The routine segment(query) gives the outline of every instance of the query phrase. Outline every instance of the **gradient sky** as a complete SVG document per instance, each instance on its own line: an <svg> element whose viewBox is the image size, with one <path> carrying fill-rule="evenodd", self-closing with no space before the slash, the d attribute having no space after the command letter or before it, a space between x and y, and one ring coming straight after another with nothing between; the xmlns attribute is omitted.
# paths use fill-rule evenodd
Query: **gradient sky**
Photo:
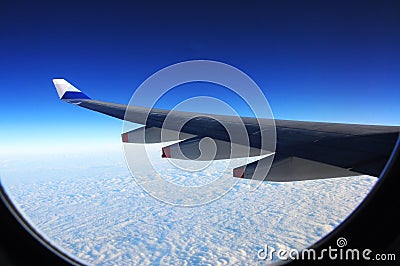
<svg viewBox="0 0 400 266"><path fill-rule="evenodd" d="M93 98L114 102L127 103L135 89L150 75L166 66L186 60L205 59L220 61L237 67L254 79L264 92L276 118L284 119L400 125L400 48L400 1L243 1L239 3L228 1L167 1L163 3L124 1L48 1L2 1L0 5L0 83L2 95L0 99L0 143L2 153L28 151L33 154L56 149L62 150L106 146L120 142L121 121L60 102L51 82L52 78L65 78Z"/></svg>

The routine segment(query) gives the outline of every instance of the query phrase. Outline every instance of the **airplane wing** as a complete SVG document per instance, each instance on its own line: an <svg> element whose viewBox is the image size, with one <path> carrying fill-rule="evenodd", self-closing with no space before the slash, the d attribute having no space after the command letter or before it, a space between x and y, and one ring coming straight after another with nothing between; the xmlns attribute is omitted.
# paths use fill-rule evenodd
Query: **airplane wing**
<svg viewBox="0 0 400 266"><path fill-rule="evenodd" d="M122 141L129 143L155 143L176 140L181 142L162 148L162 157L168 157L180 159L195 159L206 160L211 158L202 158L199 148L200 141L206 137L213 139L216 145L217 149L214 159L224 159L241 157L266 155L270 152L275 150L275 156L268 156L258 161L234 169L233 173L234 177L280 182L362 175L369 175L378 177L384 168L397 140L400 130L400 126L385 126L280 120L207 114L146 108L93 100L62 78L53 81L60 99L66 102L120 119L144 125L144 127L122 134ZM262 137L264 133L271 134L276 134L276 148L274 143L262 143ZM268 168L268 175L257 176L256 169ZM232 136L232 132L242 132L246 131L246 138ZM232 155L232 145L249 149L237 149ZM177 127L187 120L183 127Z"/></svg>

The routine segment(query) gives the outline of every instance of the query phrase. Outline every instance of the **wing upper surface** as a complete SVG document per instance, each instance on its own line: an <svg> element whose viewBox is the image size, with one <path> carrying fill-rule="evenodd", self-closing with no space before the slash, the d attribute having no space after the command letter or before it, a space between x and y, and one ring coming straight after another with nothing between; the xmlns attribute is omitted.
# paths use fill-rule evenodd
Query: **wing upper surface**
<svg viewBox="0 0 400 266"><path fill-rule="evenodd" d="M345 169L357 173L378 176L383 169L391 153L400 132L400 126L368 125L280 120L197 113L145 108L93 100L74 87L58 80L55 84L61 100L98 112L120 119L144 125L148 128L164 128L171 131L179 131L189 136L206 137L225 142L231 142L241 145L247 145L256 149L275 150L276 163L283 158L299 158L291 161L286 160L287 165L296 165L297 169L302 169L302 175L307 175L306 169L312 169L310 162L320 163L318 169L329 169L320 165L328 165ZM276 148L273 142L269 146L261 143L261 135L266 132L276 134ZM232 132L237 132L245 130L247 139L239 138L232 138ZM177 125L181 125L184 120L184 126L177 129ZM304 168L299 166L303 162ZM68 94L67 98L62 96ZM331 167L330 172L334 172Z"/></svg>

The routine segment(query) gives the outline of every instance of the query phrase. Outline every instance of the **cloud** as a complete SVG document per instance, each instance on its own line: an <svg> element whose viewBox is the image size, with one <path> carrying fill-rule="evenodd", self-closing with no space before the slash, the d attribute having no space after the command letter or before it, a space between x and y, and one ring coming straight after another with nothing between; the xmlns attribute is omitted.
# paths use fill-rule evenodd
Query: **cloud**
<svg viewBox="0 0 400 266"><path fill-rule="evenodd" d="M2 180L21 211L27 216L34 226L52 242L72 255L90 264L170 264L183 265L185 260L191 264L208 263L224 265L239 262L243 264L254 264L258 262L257 250L267 244L275 247L304 248L316 241L329 232L355 209L375 183L376 179L367 176L285 183L263 182L255 192L249 192L247 180L241 180L233 189L220 199L209 204L190 208L173 206L160 202L141 189L134 181L122 161L121 154L110 154L106 156L83 155L67 156L61 160L52 159L54 163L42 164L37 173L37 178L30 182L16 182L17 177L27 180L33 172L31 167L44 158L29 159L16 171L6 170L16 165L3 163L1 167L4 173ZM189 179L170 173L171 178ZM197 178L207 178L198 174ZM160 157L159 163L165 163Z"/></svg>

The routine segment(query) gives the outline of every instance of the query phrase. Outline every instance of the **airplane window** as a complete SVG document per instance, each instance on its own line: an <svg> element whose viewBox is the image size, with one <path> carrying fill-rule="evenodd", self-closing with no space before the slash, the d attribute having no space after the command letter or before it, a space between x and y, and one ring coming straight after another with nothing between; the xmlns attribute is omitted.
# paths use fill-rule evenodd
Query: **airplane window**
<svg viewBox="0 0 400 266"><path fill-rule="evenodd" d="M348 170L325 164L331 157L322 153L313 160L301 158L298 154L281 159L280 145L298 140L297 149L303 142L317 154L321 143L343 156L348 156L347 150L340 151L340 141L350 147L349 141L364 144L370 142L369 147L374 147L373 141L381 141L380 150L391 135L385 135L385 140L373 137L338 135L334 130L345 130L329 124L306 125L309 129L305 131L303 123L295 122L286 128L280 124L289 122L275 120L274 130L265 126L254 131L253 136L262 130L274 133L263 136L266 142L277 142L267 148L276 147L274 159L270 154L254 154L244 160L240 150L229 150L228 154L221 143L209 136L210 142L203 142L189 133L188 128L209 124L209 133L219 127L221 123L227 125L225 129L232 136L238 132L232 117L227 122L220 116L209 117L197 114L179 120L180 133L167 125L185 110L207 106L208 112L229 115L242 115L234 112L250 112L239 107L247 102L237 103L231 108L218 98L193 96L177 105L178 110L169 112L159 132L149 123L146 128L139 128L130 122L131 116L136 120L138 114L133 103L142 88L138 88L126 112L123 127L123 153L119 139L110 141L111 146L97 147L82 143L79 151L64 148L57 152L44 150L34 154L26 154L31 150L22 150L13 156L8 154L2 158L1 183L23 217L50 243L74 259L84 264L191 264L214 263L222 264L272 262L288 259L264 252L268 250L301 250L313 244L337 227L362 201L377 181L377 177ZM246 170L240 174L236 174L242 165L253 163L267 159L269 172L265 181L248 178ZM227 88L206 83L189 83L169 92L168 96L159 99L158 106L166 99L171 103L175 94L192 91L198 92L198 87L211 86L213 93ZM259 116L266 117L270 116L267 102ZM253 143L247 132L252 130L251 124L244 124L247 128L244 137ZM356 171L371 171L368 167L355 164ZM164 115L163 111L159 109L154 114L159 120ZM215 160L200 158L210 154ZM191 157L198 146L200 154ZM332 164L340 164L341 160L332 160ZM146 119L148 123L152 122L150 113ZM352 126L347 130L354 131L356 126ZM257 114L257 108L249 108ZM318 131L312 131L318 125Z"/></svg>
<svg viewBox="0 0 400 266"><path fill-rule="evenodd" d="M2 95L0 99L0 178L3 200L7 200L18 220L50 250L68 258L68 262L89 265L252 265L288 261L290 255L312 246L342 225L379 183L379 177L386 165L398 140L400 106L398 37L400 6L393 2L314 2L260 1L251 4L219 1L215 3L163 3L151 4L128 1L118 3L61 3L28 1L24 4L7 2L0 10L0 27L6 37L0 42ZM352 239L340 238L335 245L345 247Z"/></svg>

